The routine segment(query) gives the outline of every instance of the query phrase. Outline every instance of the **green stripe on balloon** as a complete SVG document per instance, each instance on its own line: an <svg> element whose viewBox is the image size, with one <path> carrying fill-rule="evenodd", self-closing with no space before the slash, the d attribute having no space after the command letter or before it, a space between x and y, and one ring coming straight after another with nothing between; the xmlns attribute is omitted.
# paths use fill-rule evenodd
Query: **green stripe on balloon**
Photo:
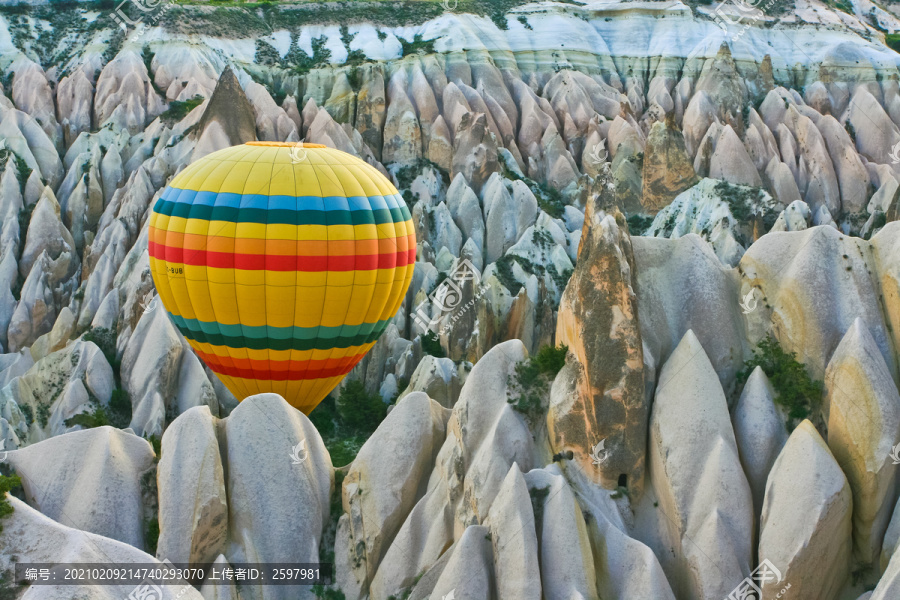
<svg viewBox="0 0 900 600"><path fill-rule="evenodd" d="M237 324L222 324L215 322L205 322L174 315L170 315L175 325L184 336L199 343L208 343L213 345L258 350L324 350L357 346L375 341L388 326L390 319L356 325L344 325L333 327L290 327L252 326Z"/></svg>

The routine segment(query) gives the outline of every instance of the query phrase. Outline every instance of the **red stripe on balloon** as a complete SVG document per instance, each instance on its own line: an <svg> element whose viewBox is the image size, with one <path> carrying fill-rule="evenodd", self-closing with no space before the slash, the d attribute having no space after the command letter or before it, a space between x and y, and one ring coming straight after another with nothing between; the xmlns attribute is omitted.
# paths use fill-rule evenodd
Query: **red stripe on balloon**
<svg viewBox="0 0 900 600"><path fill-rule="evenodd" d="M246 270L293 271L312 272L386 269L406 266L415 262L416 256L416 248L397 252L362 255L344 255L320 256L226 253L203 250L190 250L149 242L148 249L151 257L173 263L179 263L187 265Z"/></svg>
<svg viewBox="0 0 900 600"><path fill-rule="evenodd" d="M365 354L361 354L335 359L295 361L256 360L252 359L228 358L230 364L223 364L221 357L196 350L197 354L214 372L229 376L250 379L260 379L278 381L294 381L332 377L346 375L362 358Z"/></svg>

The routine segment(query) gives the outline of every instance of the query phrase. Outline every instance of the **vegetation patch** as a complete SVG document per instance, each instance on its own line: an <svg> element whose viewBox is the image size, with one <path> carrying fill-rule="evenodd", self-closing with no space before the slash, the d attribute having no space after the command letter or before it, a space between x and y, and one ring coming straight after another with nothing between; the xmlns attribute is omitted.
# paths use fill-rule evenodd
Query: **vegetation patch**
<svg viewBox="0 0 900 600"><path fill-rule="evenodd" d="M830 8L844 12L850 15L855 15L854 10L852 4L846 0L826 0L826 3Z"/></svg>
<svg viewBox="0 0 900 600"><path fill-rule="evenodd" d="M14 571L10 569L0 574L0 600L15 600L20 597L20 594L22 587L30 585L30 581L25 580L16 585ZM17 558L13 557L13 562L15 562Z"/></svg>
<svg viewBox="0 0 900 600"><path fill-rule="evenodd" d="M544 504L549 494L550 488L548 486L541 488L533 488L529 490L529 494L532 506L534 518L533 522L537 531L540 533L544 509Z"/></svg>
<svg viewBox="0 0 900 600"><path fill-rule="evenodd" d="M34 421L34 415L32 407L28 404L23 403L19 408L20 411L25 419L26 425L30 426Z"/></svg>
<svg viewBox="0 0 900 600"><path fill-rule="evenodd" d="M104 408L97 402L95 398L91 398L92 411L78 414L65 420L66 427L71 427L77 425L87 429L108 425L111 424Z"/></svg>
<svg viewBox="0 0 900 600"><path fill-rule="evenodd" d="M157 517L145 521L145 547L147 552L152 555L155 556L157 548L160 531L159 522Z"/></svg>
<svg viewBox="0 0 900 600"><path fill-rule="evenodd" d="M343 513L342 498L342 484L345 477L345 472L341 470L335 470L335 483L330 500L330 520L323 531L322 540L319 546L319 557L320 563L334 563L334 541L339 519ZM345 600L344 593L330 586L315 585L312 590L316 598L323 600Z"/></svg>
<svg viewBox="0 0 900 600"><path fill-rule="evenodd" d="M170 126L180 121L190 113L195 108L203 103L204 99L202 95L198 94L189 99L182 101L174 100L169 103L169 108L160 115L160 120Z"/></svg>
<svg viewBox="0 0 900 600"><path fill-rule="evenodd" d="M257 38L254 59L254 63L261 65L280 65L282 60L280 55L276 49L270 44L264 40Z"/></svg>
<svg viewBox="0 0 900 600"><path fill-rule="evenodd" d="M551 186L540 183L532 179L520 175L502 165L502 177L512 180L524 182L534 194L538 204L539 208L554 218L562 218L566 204L561 193Z"/></svg>
<svg viewBox="0 0 900 600"><path fill-rule="evenodd" d="M145 46L142 50L142 57L150 83L156 93L163 98L166 98L166 92L159 87L155 81L155 80L152 68L152 62L155 56L155 54L149 46ZM104 153L105 155L105 148Z"/></svg>
<svg viewBox="0 0 900 600"><path fill-rule="evenodd" d="M109 405L109 415L110 424L119 428L127 428L131 422L132 414L132 404L128 392L121 388L117 388L113 390Z"/></svg>
<svg viewBox="0 0 900 600"><path fill-rule="evenodd" d="M346 600L344 593L331 587L327 587L320 585L313 585L312 590L315 597L320 600Z"/></svg>
<svg viewBox="0 0 900 600"><path fill-rule="evenodd" d="M364 443L385 417L387 412L387 405L378 394L369 394L360 380L351 380L343 386L336 401L332 395L327 396L308 416L320 434L336 468L350 464L355 458Z"/></svg>
<svg viewBox="0 0 900 600"><path fill-rule="evenodd" d="M421 342L423 353L438 358L443 358L447 356L442 347L439 339L436 333L432 331L429 331L421 336Z"/></svg>
<svg viewBox="0 0 900 600"><path fill-rule="evenodd" d="M525 179L526 183L535 195L539 207L550 216L556 218L562 218L564 213L565 203L560 192L551 186L541 184L529 179Z"/></svg>
<svg viewBox="0 0 900 600"><path fill-rule="evenodd" d="M892 33L888 34L885 34L885 42L887 46L897 52L900 52L900 34L896 33Z"/></svg>
<svg viewBox="0 0 900 600"><path fill-rule="evenodd" d="M515 277L512 263L518 263L521 269L527 273L541 277L546 273L556 285L559 290L563 290L566 286L574 271L566 268L562 273L558 272L555 266L548 261L545 265L537 264L526 258L515 254L506 254L495 262L495 275L503 286L515 297L524 286Z"/></svg>
<svg viewBox="0 0 900 600"><path fill-rule="evenodd" d="M627 488L620 485L613 492L610 496L611 499L620 499L624 497L630 498L630 494Z"/></svg>
<svg viewBox="0 0 900 600"><path fill-rule="evenodd" d="M115 331L101 327L93 327L82 336L82 340L93 342L101 351L113 369L115 380L119 382L120 362L117 358L116 343L117 345L117 334Z"/></svg>
<svg viewBox="0 0 900 600"><path fill-rule="evenodd" d="M514 276L513 263L518 263L521 269L527 273L535 275L541 275L546 268L537 264L524 257L513 254L507 254L502 257L496 262L497 276L500 281L510 292L512 296L516 296L523 286Z"/></svg>
<svg viewBox="0 0 900 600"><path fill-rule="evenodd" d="M369 394L360 380L353 380L345 384L338 397L336 405L338 415L343 423L348 427L360 433L372 433L386 416L387 405L378 394Z"/></svg>
<svg viewBox="0 0 900 600"><path fill-rule="evenodd" d="M351 50L350 46L357 34L350 34L349 29L346 24L340 26L341 39L348 55L344 63L346 65L358 65L367 62L368 60L364 52L361 49Z"/></svg>
<svg viewBox="0 0 900 600"><path fill-rule="evenodd" d="M308 54L297 45L297 37L292 37L292 42L288 52L284 59L285 64L294 71L297 75L304 75L313 69L323 67L330 64L331 56L331 51L326 47L327 37L323 35L316 38L311 39L312 56Z"/></svg>
<svg viewBox="0 0 900 600"><path fill-rule="evenodd" d="M757 366L762 368L776 392L775 402L787 411L789 429L793 430L800 421L809 417L820 405L823 392L823 383L810 377L804 365L798 361L794 352L787 353L771 334L759 342L753 353L753 357L744 363L744 368L736 374L738 383L743 385Z"/></svg>
<svg viewBox="0 0 900 600"><path fill-rule="evenodd" d="M846 212L844 215L843 223L849 227L849 232L851 236L859 236L862 229L868 220L869 216L867 212L865 210L857 212Z"/></svg>
<svg viewBox="0 0 900 600"><path fill-rule="evenodd" d="M651 226L654 220L653 216L638 214L634 214L627 217L627 222L630 234L639 236L644 234Z"/></svg>
<svg viewBox="0 0 900 600"><path fill-rule="evenodd" d="M414 164L399 166L394 173L394 177L397 183L399 189L407 189L411 186L413 182L426 168L430 168L439 173L445 185L450 185L449 173L433 162L427 159L418 159Z"/></svg>
<svg viewBox="0 0 900 600"><path fill-rule="evenodd" d="M564 290L574 271L573 269L565 268L562 273L558 272L554 264L548 263L545 268L546 271L560 291Z"/></svg>
<svg viewBox="0 0 900 600"><path fill-rule="evenodd" d="M7 497L7 493L21 487L21 480L18 475L14 475L4 476L0 475L0 532L2 532L2 520L12 514L14 510L12 505Z"/></svg>
<svg viewBox="0 0 900 600"><path fill-rule="evenodd" d="M78 425L86 429L104 426L108 425L122 429L129 426L132 414L132 408L130 398L127 392L117 387L113 392L108 407L104 407L96 397L90 394L89 399L91 407L91 411L77 414L65 420L66 427Z"/></svg>
<svg viewBox="0 0 900 600"><path fill-rule="evenodd" d="M508 402L518 411L524 415L532 424L536 424L543 415L544 400L548 393L550 384L564 365L568 348L565 344L555 347L547 345L542 347L537 353L516 365L515 372L510 381L510 388L511 394Z"/></svg>
<svg viewBox="0 0 900 600"><path fill-rule="evenodd" d="M409 55L418 53L427 54L431 54L435 52L434 45L436 40L423 40L422 34L415 34L412 42L407 41L402 38L398 38L401 44L401 55L405 57Z"/></svg>
<svg viewBox="0 0 900 600"><path fill-rule="evenodd" d="M161 437L158 435L152 435L144 438L150 443L158 460L161 454Z"/></svg>
<svg viewBox="0 0 900 600"><path fill-rule="evenodd" d="M725 181L717 181L714 190L718 197L727 204L732 215L739 225L745 225L755 218L761 219L765 231L770 230L779 216L779 211L775 210L775 203L766 199L766 192L761 188L732 184ZM748 241L738 232L739 241L746 246Z"/></svg>

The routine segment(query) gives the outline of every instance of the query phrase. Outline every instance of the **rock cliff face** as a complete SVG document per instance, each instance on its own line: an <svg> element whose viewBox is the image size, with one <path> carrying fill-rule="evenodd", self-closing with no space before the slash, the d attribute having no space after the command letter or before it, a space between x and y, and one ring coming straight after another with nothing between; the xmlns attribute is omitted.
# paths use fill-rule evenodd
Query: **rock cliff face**
<svg viewBox="0 0 900 600"><path fill-rule="evenodd" d="M334 562L336 590L349 600L405 598L722 600L758 568L776 567L779 577L764 581L761 599L894 600L900 587L900 522L895 465L900 433L900 56L885 45L900 28L894 9L859 0L849 13L816 0L768 6L766 15L703 4L636 2L499 3L477 0L462 7L446 2L366 3L131 7L125 29L94 5L0 5L0 473L21 476L0 531L0 598L126 598L131 590L114 587L11 586L14 562L105 561L232 565L243 562ZM336 392L389 404L386 418L348 432L341 402L307 418L274 394L237 401L196 356L161 307L148 269L148 216L168 181L191 161L218 149L252 140L323 143L362 158L394 181L411 210L418 242L415 276L402 306L374 347ZM166 598L245 599L322 597L309 587L221 586L209 581L163 592ZM439 291L462 268L475 270L450 311Z"/></svg>
<svg viewBox="0 0 900 600"><path fill-rule="evenodd" d="M650 399L646 394L643 348L632 276L634 265L633 253L622 213L606 214L592 201L587 208L576 268L561 300L557 324L556 342L568 346L571 359L561 384L569 388L552 395L548 416L548 427L554 453L577 452L576 460L586 472L598 471L597 481L606 487L629 487L639 493L644 475L644 458ZM604 458L599 465L591 450L603 441ZM575 379L572 386L564 384L567 378Z"/></svg>

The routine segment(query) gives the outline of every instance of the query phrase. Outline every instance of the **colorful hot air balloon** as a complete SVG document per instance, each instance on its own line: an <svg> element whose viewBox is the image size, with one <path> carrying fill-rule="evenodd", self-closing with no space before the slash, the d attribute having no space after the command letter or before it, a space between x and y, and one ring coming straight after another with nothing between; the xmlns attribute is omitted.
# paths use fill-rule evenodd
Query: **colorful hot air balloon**
<svg viewBox="0 0 900 600"><path fill-rule="evenodd" d="M162 303L194 350L239 400L261 392L275 392L308 414L367 353L398 310L412 278L417 244L409 210L393 185L374 167L347 153L315 144L251 142L210 154L185 168L168 186L153 208L149 231L150 269Z"/></svg>

